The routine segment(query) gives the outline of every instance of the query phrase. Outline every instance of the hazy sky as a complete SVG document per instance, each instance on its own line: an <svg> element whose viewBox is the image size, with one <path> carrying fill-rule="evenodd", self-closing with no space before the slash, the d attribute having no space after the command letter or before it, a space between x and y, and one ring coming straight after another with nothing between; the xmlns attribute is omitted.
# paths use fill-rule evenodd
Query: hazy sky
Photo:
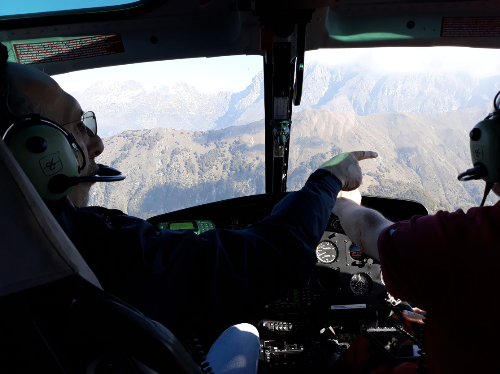
<svg viewBox="0 0 500 374"><path fill-rule="evenodd" d="M262 68L262 56L230 56L229 57L205 58L153 62L87 70L53 76L67 92L82 91L98 81L113 81L134 80L142 82L149 86L162 85L172 85L178 82L191 84L201 91L212 92L229 91L238 92L243 90L250 84L252 79ZM313 60L328 64L356 65L365 70L385 72L421 72L442 71L471 73L482 77L500 75L500 50L478 49L454 47L414 48L345 49L312 51L307 52L305 65Z"/></svg>
<svg viewBox="0 0 500 374"><path fill-rule="evenodd" d="M261 56L228 56L215 58L201 58L152 62L94 69L69 73L53 76L63 89L69 92L80 91L90 86L97 81L113 81L134 80L142 82L149 86L162 85L172 85L178 82L188 83L203 91L213 92L230 91L238 92L246 88L257 73L262 70L263 61Z"/></svg>
<svg viewBox="0 0 500 374"><path fill-rule="evenodd" d="M347 64L356 64L372 70L390 72L414 72L437 71L464 72L484 77L500 74L500 49L484 49L460 47L400 47L398 48L346 49L312 51L306 56L313 60L326 63Z"/></svg>

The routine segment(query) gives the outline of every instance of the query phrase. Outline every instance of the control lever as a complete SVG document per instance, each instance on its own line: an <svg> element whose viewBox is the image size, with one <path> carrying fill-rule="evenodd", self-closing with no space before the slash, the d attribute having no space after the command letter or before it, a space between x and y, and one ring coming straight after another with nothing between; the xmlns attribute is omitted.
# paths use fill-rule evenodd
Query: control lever
<svg viewBox="0 0 500 374"><path fill-rule="evenodd" d="M336 335L334 329L330 326L328 326L324 324L322 329L320 331L320 335L325 338L328 339L335 339L336 341Z"/></svg>
<svg viewBox="0 0 500 374"><path fill-rule="evenodd" d="M328 359L327 358L326 369L331 370L336 362L340 356L348 347L342 345L338 342L337 337L334 330L331 326L324 325L320 332L321 337L324 338L328 348L329 348Z"/></svg>
<svg viewBox="0 0 500 374"><path fill-rule="evenodd" d="M398 316L401 322L403 322L408 323L411 327L412 331L411 332L415 337L419 335L423 329L423 325L420 324L414 321L412 321L408 319L403 316L403 311L413 312L411 313L418 314L414 310L407 302L401 301L400 303L392 308L393 312Z"/></svg>

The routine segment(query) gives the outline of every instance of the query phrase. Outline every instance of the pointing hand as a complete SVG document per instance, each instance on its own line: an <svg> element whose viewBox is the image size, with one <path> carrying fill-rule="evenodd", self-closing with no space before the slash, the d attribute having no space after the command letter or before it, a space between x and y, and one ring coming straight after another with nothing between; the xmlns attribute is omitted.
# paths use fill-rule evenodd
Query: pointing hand
<svg viewBox="0 0 500 374"><path fill-rule="evenodd" d="M356 189L361 185L362 179L362 173L358 161L366 159L379 157L377 153L372 151L355 151L353 152L347 152L337 155L330 160L322 164L320 168L328 170L338 178L341 182L343 187L342 190L349 191Z"/></svg>

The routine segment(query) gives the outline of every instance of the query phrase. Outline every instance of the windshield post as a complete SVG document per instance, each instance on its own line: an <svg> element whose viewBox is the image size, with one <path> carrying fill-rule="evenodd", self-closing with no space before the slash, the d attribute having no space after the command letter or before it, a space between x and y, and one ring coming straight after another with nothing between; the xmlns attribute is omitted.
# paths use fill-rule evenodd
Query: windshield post
<svg viewBox="0 0 500 374"><path fill-rule="evenodd" d="M292 53L292 43L288 41L284 42L274 42L271 50L267 50L264 55L264 94L265 116L265 170L266 193L285 192L287 188L288 161L292 111L292 105L300 105L301 99L304 68L305 40L305 33L307 22L310 22L311 10L307 18L291 21L292 26L296 21L297 27L297 44L296 53Z"/></svg>
<svg viewBox="0 0 500 374"><path fill-rule="evenodd" d="M270 59L268 57L264 67L265 72L264 81L265 87L271 82L271 89L266 89L265 104L266 110L265 112L266 134L271 134L266 136L266 192L282 192L286 191L286 180L288 157L290 125L291 125L291 109L293 94L293 81L295 65L295 59L291 57L291 42L275 42L273 45L273 51L267 57L272 56L271 66L269 66Z"/></svg>

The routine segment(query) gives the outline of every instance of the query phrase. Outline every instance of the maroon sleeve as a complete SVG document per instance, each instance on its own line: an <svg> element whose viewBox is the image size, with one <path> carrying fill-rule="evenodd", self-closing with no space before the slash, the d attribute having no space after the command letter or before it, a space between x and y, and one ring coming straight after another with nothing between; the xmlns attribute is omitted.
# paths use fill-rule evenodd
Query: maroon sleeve
<svg viewBox="0 0 500 374"><path fill-rule="evenodd" d="M410 220L395 223L384 230L380 235L378 241L378 249L382 266L384 282L389 293L395 297L413 303L424 310L430 305L436 305L437 301L462 286L456 283L462 276L458 274L471 259L471 250L470 239L478 235L477 231L478 221L476 215L476 209L470 209L467 215L461 210L451 213L441 211L434 215L424 216L414 216Z"/></svg>
<svg viewBox="0 0 500 374"><path fill-rule="evenodd" d="M500 331L497 323L488 315L489 311L499 310L500 304L497 296L500 232L500 202L493 207L470 208L466 214L460 210L452 213L440 212L432 216L416 216L409 220L393 224L379 235L378 246L384 279L387 289L393 296L412 303L428 312L426 319L426 338L427 362L434 373L498 373L498 338ZM476 344L470 342L482 342Z"/></svg>

